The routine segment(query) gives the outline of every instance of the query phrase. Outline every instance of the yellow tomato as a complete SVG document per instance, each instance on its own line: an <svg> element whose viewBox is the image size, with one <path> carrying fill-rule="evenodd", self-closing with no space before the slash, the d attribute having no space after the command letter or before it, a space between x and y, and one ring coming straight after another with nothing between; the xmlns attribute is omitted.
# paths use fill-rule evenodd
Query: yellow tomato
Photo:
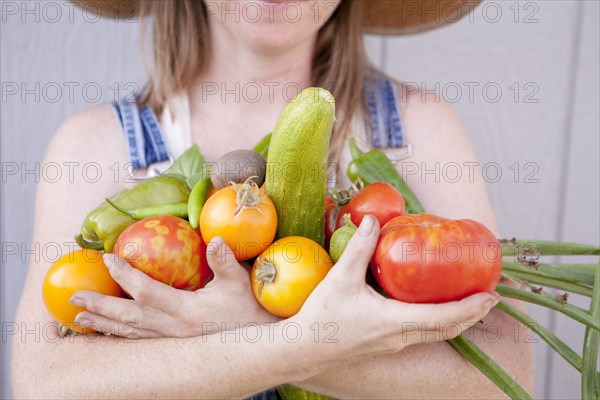
<svg viewBox="0 0 600 400"><path fill-rule="evenodd" d="M272 314L286 318L296 314L317 285L322 281L334 264L329 255L322 247L312 240L302 237L294 236L281 239L275 242L256 259L252 271L252 285L254 294L261 305Z"/></svg>
<svg viewBox="0 0 600 400"><path fill-rule="evenodd" d="M123 297L124 293L121 288L111 276L102 258L102 253L95 250L86 249L72 252L64 255L51 266L44 280L42 292L45 305L52 317L60 324L77 332L94 332L90 329L81 327L74 322L76 315L86 309L71 304L69 300L76 291L83 290L88 290L111 296Z"/></svg>
<svg viewBox="0 0 600 400"><path fill-rule="evenodd" d="M203 239L207 243L216 236L220 236L232 250L238 261L246 260L255 257L263 251L273 242L277 227L277 214L274 204L268 196L251 181L247 181L247 183L229 186L221 189L211 196L203 206L200 218L200 228Z"/></svg>

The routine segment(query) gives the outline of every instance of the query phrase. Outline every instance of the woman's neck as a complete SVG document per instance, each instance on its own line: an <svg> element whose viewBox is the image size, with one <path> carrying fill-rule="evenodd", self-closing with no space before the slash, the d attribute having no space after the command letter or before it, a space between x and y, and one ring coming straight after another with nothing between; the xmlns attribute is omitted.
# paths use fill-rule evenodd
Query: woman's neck
<svg viewBox="0 0 600 400"><path fill-rule="evenodd" d="M189 91L191 101L195 104L207 103L213 99L245 111L270 104L279 112L300 89L311 86L311 67L316 35L305 40L293 47L268 51L249 47L217 24L211 24L209 62L204 71Z"/></svg>

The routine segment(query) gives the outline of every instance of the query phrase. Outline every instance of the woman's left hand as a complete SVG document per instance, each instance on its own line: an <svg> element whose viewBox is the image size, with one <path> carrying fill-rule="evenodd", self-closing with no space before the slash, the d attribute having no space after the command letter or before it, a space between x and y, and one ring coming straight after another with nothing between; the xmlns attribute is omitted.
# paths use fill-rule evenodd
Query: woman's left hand
<svg viewBox="0 0 600 400"><path fill-rule="evenodd" d="M195 291L179 290L151 278L141 271L134 268L123 259L112 254L105 254L104 259L111 275L133 299L128 299L109 296L90 291L77 291L69 302L87 309L77 315L75 322L82 326L89 327L101 333L110 334L131 338L184 337L199 336L242 327L246 324L261 324L275 322L279 319L270 314L259 305L253 294L248 272L242 265L237 262L232 252L221 238L215 238L208 245L207 257L210 266L214 273L214 279L203 288Z"/></svg>

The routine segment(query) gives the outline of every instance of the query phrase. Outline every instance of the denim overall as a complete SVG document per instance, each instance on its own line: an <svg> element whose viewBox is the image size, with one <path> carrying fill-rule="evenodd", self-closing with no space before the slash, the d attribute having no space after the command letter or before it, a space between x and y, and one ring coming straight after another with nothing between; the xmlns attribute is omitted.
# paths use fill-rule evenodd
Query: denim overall
<svg viewBox="0 0 600 400"><path fill-rule="evenodd" d="M369 77L365 83L365 103L370 114L372 142L373 147L384 149L393 162L410 155L411 149L409 145L405 145L398 104L395 83L380 77ZM150 177L159 171L152 171L152 165L164 161L171 159L162 134L161 129L151 108L147 106L138 107L136 103L126 102L113 103L114 110L123 130L126 140L131 163L134 171L148 168ZM275 388L251 397L251 400L279 400L280 398ZM401 153L394 151L403 149Z"/></svg>

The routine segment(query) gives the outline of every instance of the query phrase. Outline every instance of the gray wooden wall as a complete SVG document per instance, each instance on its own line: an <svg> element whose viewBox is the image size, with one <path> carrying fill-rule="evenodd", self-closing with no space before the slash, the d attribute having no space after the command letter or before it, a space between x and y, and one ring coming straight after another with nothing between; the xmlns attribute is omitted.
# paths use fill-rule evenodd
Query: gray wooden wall
<svg viewBox="0 0 600 400"><path fill-rule="evenodd" d="M453 104L462 118L486 173L491 200L503 235L525 238L554 239L600 243L599 178L600 119L599 3L595 1L486 1L468 20L434 32L402 38L366 37L366 43L372 61L398 79L426 89L437 90ZM10 338L5 337L8 324L12 322L30 257L33 203L36 174L20 175L24 168L33 169L42 159L47 143L62 120L78 111L129 93L133 83L140 85L145 74L138 50L137 23L92 21L63 2L24 2L2 1L0 63L2 87L1 113L2 175L1 215L2 253L1 281L2 319L2 397L11 397L9 381ZM535 345L536 379L536 398L569 399L580 397L579 380L574 370L541 343ZM582 347L582 328L560 316L531 306L530 312L578 350ZM574 303L587 307L585 300L575 297ZM9 174L16 165L19 174Z"/></svg>

